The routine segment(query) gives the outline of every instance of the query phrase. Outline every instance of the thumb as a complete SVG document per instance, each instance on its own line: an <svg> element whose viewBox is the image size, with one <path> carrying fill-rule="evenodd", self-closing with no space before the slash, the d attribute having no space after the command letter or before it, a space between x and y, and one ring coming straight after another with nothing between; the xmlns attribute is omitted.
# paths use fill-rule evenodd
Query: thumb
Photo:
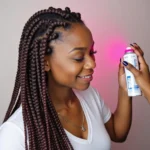
<svg viewBox="0 0 150 150"><path fill-rule="evenodd" d="M122 62L122 63L126 69L127 69L136 77L139 75L140 71L136 69L133 65L125 61Z"/></svg>

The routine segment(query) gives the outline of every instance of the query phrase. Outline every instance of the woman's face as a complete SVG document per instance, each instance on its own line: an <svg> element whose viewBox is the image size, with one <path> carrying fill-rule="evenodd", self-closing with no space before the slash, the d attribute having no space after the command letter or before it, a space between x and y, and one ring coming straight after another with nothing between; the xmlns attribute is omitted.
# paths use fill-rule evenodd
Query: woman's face
<svg viewBox="0 0 150 150"><path fill-rule="evenodd" d="M45 57L46 59L46 71L48 71L50 84L58 86L73 88L80 90L84 90L88 88L91 80L92 80L92 75L94 71L93 71L96 65L94 57L94 48L93 50L94 42L91 33L87 27L85 25L74 23L70 29L66 30L62 28L57 28L56 30L57 32L61 32L59 39L55 40L50 43L50 46L53 47L53 53L50 55Z"/></svg>

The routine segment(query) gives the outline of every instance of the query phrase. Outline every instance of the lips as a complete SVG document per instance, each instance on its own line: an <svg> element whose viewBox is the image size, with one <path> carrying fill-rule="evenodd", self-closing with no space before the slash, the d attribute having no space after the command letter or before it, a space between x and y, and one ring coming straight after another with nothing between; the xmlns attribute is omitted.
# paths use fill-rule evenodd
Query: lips
<svg viewBox="0 0 150 150"><path fill-rule="evenodd" d="M77 78L84 82L89 83L93 78L91 73L90 75L77 76L79 77Z"/></svg>
<svg viewBox="0 0 150 150"><path fill-rule="evenodd" d="M87 79L92 77L92 75L86 75L84 76L79 76L77 77L82 78L85 79L83 78Z"/></svg>

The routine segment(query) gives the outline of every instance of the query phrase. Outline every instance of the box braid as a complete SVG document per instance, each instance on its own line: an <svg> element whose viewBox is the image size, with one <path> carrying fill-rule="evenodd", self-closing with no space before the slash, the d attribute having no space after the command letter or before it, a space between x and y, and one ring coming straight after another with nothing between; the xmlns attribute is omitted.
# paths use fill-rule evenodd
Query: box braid
<svg viewBox="0 0 150 150"><path fill-rule="evenodd" d="M48 93L47 82L47 76L44 69L44 59L45 55L51 55L53 51L53 48L49 46L51 41L59 38L59 34L55 30L56 27L62 27L65 29L69 29L72 23L79 23L84 24L81 18L80 13L71 12L69 8L67 7L63 10L59 8L57 9L51 7L44 10L39 11L32 16L27 22L24 27L20 41L19 49L18 68L15 81L15 86L13 92L11 101L5 117L4 122L11 116L20 105L22 105L25 139L25 149L28 150L74 150L60 122L56 111L53 105Z"/></svg>

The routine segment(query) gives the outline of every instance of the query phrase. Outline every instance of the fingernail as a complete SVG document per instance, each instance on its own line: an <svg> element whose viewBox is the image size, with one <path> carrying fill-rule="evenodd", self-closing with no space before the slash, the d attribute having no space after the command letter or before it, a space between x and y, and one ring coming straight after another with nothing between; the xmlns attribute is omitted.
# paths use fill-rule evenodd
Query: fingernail
<svg viewBox="0 0 150 150"><path fill-rule="evenodd" d="M137 44L136 45L138 44L134 42L133 44Z"/></svg>
<svg viewBox="0 0 150 150"><path fill-rule="evenodd" d="M133 44L129 44L133 47L134 47Z"/></svg>
<svg viewBox="0 0 150 150"><path fill-rule="evenodd" d="M124 66L127 66L128 64L128 62L124 61L122 62Z"/></svg>

